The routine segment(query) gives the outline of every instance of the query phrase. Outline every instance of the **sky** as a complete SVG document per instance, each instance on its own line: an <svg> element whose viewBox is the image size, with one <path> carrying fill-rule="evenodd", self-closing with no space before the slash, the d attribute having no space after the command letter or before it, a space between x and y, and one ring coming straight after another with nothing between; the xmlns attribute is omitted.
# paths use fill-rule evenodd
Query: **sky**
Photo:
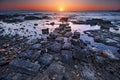
<svg viewBox="0 0 120 80"><path fill-rule="evenodd" d="M56 11L60 9L60 8L64 8L62 9L66 11L70 11L85 10L111 10L120 9L120 0L0 0L0 10L7 10L5 9L11 10L15 10L13 9L18 10L47 10Z"/></svg>

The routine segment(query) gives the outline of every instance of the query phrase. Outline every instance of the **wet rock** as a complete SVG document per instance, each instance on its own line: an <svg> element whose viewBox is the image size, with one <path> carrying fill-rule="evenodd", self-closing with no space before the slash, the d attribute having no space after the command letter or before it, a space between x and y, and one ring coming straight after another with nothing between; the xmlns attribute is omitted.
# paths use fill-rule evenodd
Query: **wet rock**
<svg viewBox="0 0 120 80"><path fill-rule="evenodd" d="M14 60L10 62L9 66L9 70L12 71L21 73L26 74L33 76L34 76L38 73L40 66L41 65L37 64L27 61L20 59L16 58L18 59L14 59Z"/></svg>
<svg viewBox="0 0 120 80"><path fill-rule="evenodd" d="M40 80L62 80L65 73L65 67L64 67L62 62L55 62L51 64L48 68L43 74L40 78Z"/></svg>
<svg viewBox="0 0 120 80"><path fill-rule="evenodd" d="M71 37L73 33L71 32L66 32L64 35L64 36L69 38L70 37Z"/></svg>
<svg viewBox="0 0 120 80"><path fill-rule="evenodd" d="M25 15L24 20L40 20L42 18L35 16L26 16Z"/></svg>
<svg viewBox="0 0 120 80"><path fill-rule="evenodd" d="M42 29L42 34L49 34L49 28L45 29Z"/></svg>
<svg viewBox="0 0 120 80"><path fill-rule="evenodd" d="M74 34L73 38L77 39L80 38L80 32L74 32Z"/></svg>
<svg viewBox="0 0 120 80"><path fill-rule="evenodd" d="M42 54L44 55L40 57L39 62L45 65L47 65L51 64L52 60L53 60L53 56L49 54L45 53L46 54Z"/></svg>
<svg viewBox="0 0 120 80"><path fill-rule="evenodd" d="M72 62L73 57L72 52L73 51L67 50L62 50L61 53L61 55L63 62L69 63Z"/></svg>
<svg viewBox="0 0 120 80"><path fill-rule="evenodd" d="M34 26L38 26L37 22L35 25L34 23Z"/></svg>
<svg viewBox="0 0 120 80"><path fill-rule="evenodd" d="M115 30L119 30L119 27L114 27L113 29Z"/></svg>
<svg viewBox="0 0 120 80"><path fill-rule="evenodd" d="M118 57L116 57L112 51L108 49L109 50L105 50L101 52L101 55L104 57L106 57L112 60L120 60Z"/></svg>
<svg viewBox="0 0 120 80"><path fill-rule="evenodd" d="M70 32L71 30L71 26L67 26L65 28L64 26L64 30L67 32Z"/></svg>
<svg viewBox="0 0 120 80"><path fill-rule="evenodd" d="M77 21L72 21L73 24L86 24L86 22L84 21L79 21L81 20Z"/></svg>
<svg viewBox="0 0 120 80"><path fill-rule="evenodd" d="M67 22L68 20L68 18L67 17L64 17L60 18L60 21L63 22Z"/></svg>
<svg viewBox="0 0 120 80"><path fill-rule="evenodd" d="M81 47L82 49L85 45L84 42L82 40L78 39L72 39L70 40L72 45Z"/></svg>
<svg viewBox="0 0 120 80"><path fill-rule="evenodd" d="M88 48L88 52L89 51L93 53L95 53L99 51L97 47L91 46Z"/></svg>
<svg viewBox="0 0 120 80"><path fill-rule="evenodd" d="M67 42L65 42L62 47L63 50L71 50L72 48L72 47L71 43Z"/></svg>
<svg viewBox="0 0 120 80"><path fill-rule="evenodd" d="M22 22L24 21L21 19L5 19L7 20L3 20L3 22L9 23L13 23Z"/></svg>
<svg viewBox="0 0 120 80"><path fill-rule="evenodd" d="M55 24L55 22L51 22L50 25L54 26Z"/></svg>
<svg viewBox="0 0 120 80"><path fill-rule="evenodd" d="M61 43L55 42L53 42L48 45L48 49L54 52L60 52L60 51L62 47Z"/></svg>
<svg viewBox="0 0 120 80"><path fill-rule="evenodd" d="M54 39L58 37L63 36L61 35L56 32L51 32L49 36L50 36L51 39Z"/></svg>
<svg viewBox="0 0 120 80"><path fill-rule="evenodd" d="M35 50L40 50L41 48L41 44L37 43L39 44L35 44L30 47L30 49Z"/></svg>
<svg viewBox="0 0 120 80"><path fill-rule="evenodd" d="M28 59L32 61L34 61L40 56L41 52L42 51L38 51L34 52L32 50L28 50L24 52L23 51L20 55L19 53L19 57L24 59Z"/></svg>
<svg viewBox="0 0 120 80"><path fill-rule="evenodd" d="M64 37L58 37L54 40L57 41L59 43L63 43L64 39Z"/></svg>

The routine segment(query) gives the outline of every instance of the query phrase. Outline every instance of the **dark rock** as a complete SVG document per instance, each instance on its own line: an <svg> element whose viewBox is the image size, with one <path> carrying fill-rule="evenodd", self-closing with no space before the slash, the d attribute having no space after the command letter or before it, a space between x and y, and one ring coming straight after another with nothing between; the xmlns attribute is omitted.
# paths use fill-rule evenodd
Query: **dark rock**
<svg viewBox="0 0 120 80"><path fill-rule="evenodd" d="M40 20L42 18L35 16L26 16L25 15L24 20Z"/></svg>
<svg viewBox="0 0 120 80"><path fill-rule="evenodd" d="M99 51L98 48L94 47L95 46L90 46L88 49L88 51L93 52L91 53L95 53Z"/></svg>
<svg viewBox="0 0 120 80"><path fill-rule="evenodd" d="M73 57L72 52L73 51L67 50L62 50L61 53L61 57L63 61L64 62L68 63L72 62Z"/></svg>
<svg viewBox="0 0 120 80"><path fill-rule="evenodd" d="M51 64L52 60L53 60L53 56L49 54L45 53L46 54L42 54L44 55L40 57L39 62L40 62L45 65L47 65Z"/></svg>
<svg viewBox="0 0 120 80"><path fill-rule="evenodd" d="M65 50L71 50L72 48L72 47L71 43L66 42L66 43L63 44L62 49Z"/></svg>
<svg viewBox="0 0 120 80"><path fill-rule="evenodd" d="M58 37L54 40L57 41L59 43L63 43L64 41L64 37Z"/></svg>
<svg viewBox="0 0 120 80"><path fill-rule="evenodd" d="M55 22L51 22L50 25L54 26L55 24Z"/></svg>
<svg viewBox="0 0 120 80"><path fill-rule="evenodd" d="M66 32L64 35L64 36L69 38L70 37L71 37L73 33L71 32Z"/></svg>
<svg viewBox="0 0 120 80"><path fill-rule="evenodd" d="M42 29L42 34L49 34L49 28L45 29Z"/></svg>
<svg viewBox="0 0 120 80"><path fill-rule="evenodd" d="M33 25L38 26L37 22L36 24Z"/></svg>
<svg viewBox="0 0 120 80"><path fill-rule="evenodd" d="M7 19L3 20L3 22L9 23L13 23L22 22L24 21L21 19Z"/></svg>
<svg viewBox="0 0 120 80"><path fill-rule="evenodd" d="M41 48L41 44L37 43L39 44L35 44L30 47L30 49L35 50L40 50Z"/></svg>
<svg viewBox="0 0 120 80"><path fill-rule="evenodd" d="M76 46L80 46L79 47L83 48L85 45L83 41L79 39L71 39L70 41L72 42L70 43Z"/></svg>
<svg viewBox="0 0 120 80"><path fill-rule="evenodd" d="M10 62L9 66L9 70L12 71L21 73L26 74L33 76L34 76L38 73L40 66L41 65L37 64L27 61L20 59L16 58L18 59L14 59L14 60Z"/></svg>
<svg viewBox="0 0 120 80"><path fill-rule="evenodd" d="M78 39L80 38L80 32L74 32L74 34L73 38Z"/></svg>
<svg viewBox="0 0 120 80"><path fill-rule="evenodd" d="M65 72L65 68L61 62L55 62L51 64L48 68L43 74L40 78L40 80L62 80L64 76Z"/></svg>
<svg viewBox="0 0 120 80"><path fill-rule="evenodd" d="M68 20L68 18L67 17L63 17L59 20L62 22L67 22Z"/></svg>
<svg viewBox="0 0 120 80"><path fill-rule="evenodd" d="M48 49L54 52L60 52L60 51L62 47L61 43L55 42L53 42L48 45Z"/></svg>
<svg viewBox="0 0 120 80"><path fill-rule="evenodd" d="M86 22L84 21L79 21L81 20L77 21L72 21L73 24L86 24Z"/></svg>

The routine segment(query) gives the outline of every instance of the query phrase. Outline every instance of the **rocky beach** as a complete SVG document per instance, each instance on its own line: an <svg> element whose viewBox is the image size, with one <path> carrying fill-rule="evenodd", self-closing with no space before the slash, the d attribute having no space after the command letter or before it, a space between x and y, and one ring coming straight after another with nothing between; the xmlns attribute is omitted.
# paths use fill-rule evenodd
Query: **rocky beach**
<svg viewBox="0 0 120 80"><path fill-rule="evenodd" d="M4 12L0 14L0 80L120 80L120 21L119 16L120 18L120 13L118 12L65 12L61 13L53 12L33 12L29 13L25 12L18 12L10 14L11 13L7 13L5 14Z"/></svg>

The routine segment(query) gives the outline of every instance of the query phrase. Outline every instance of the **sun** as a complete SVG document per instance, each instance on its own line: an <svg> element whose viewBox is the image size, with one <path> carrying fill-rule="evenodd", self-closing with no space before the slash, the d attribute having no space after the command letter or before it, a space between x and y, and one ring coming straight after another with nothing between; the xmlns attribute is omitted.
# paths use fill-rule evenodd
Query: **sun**
<svg viewBox="0 0 120 80"><path fill-rule="evenodd" d="M59 7L59 11L62 12L65 10L61 7L60 9Z"/></svg>

